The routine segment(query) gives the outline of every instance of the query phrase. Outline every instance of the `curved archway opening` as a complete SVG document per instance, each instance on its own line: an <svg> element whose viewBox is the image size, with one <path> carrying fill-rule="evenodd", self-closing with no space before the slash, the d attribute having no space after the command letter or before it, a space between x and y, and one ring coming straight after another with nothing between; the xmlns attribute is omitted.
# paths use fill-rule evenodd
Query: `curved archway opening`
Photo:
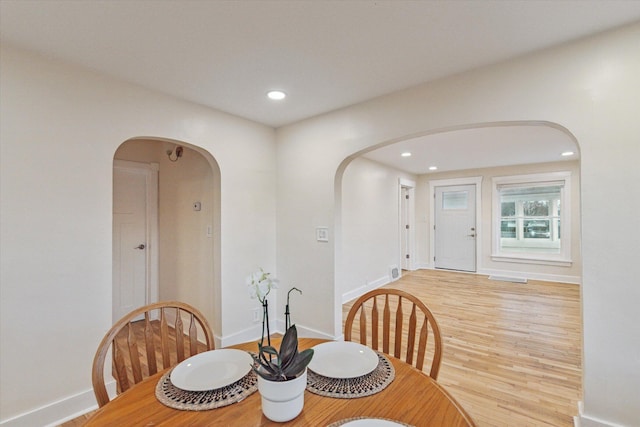
<svg viewBox="0 0 640 427"><path fill-rule="evenodd" d="M345 303L369 290L395 280L394 269L434 269L433 226L433 195L429 191L436 181L447 184L468 183L478 186L478 200L475 250L476 272L489 274L499 270L510 271L533 278L578 283L582 274L580 251L579 147L576 138L565 128L558 124L544 121L519 121L470 124L431 130L387 140L360 150L345 158L337 169L335 177L335 226L336 230L335 263L336 304ZM570 197L574 208L570 217L574 232L569 243L574 257L568 266L538 265L527 263L497 263L492 257L495 219L492 215L492 179L497 176L548 173L561 170L570 170L574 182ZM403 198L411 192L415 194L412 203L403 208ZM412 263L403 262L408 254ZM562 156L568 152L573 152L572 156ZM404 158L401 153L412 153ZM434 165L438 170L429 170Z"/></svg>
<svg viewBox="0 0 640 427"><path fill-rule="evenodd" d="M510 366L523 373L537 355L512 350L520 345L524 336L535 337L540 349L555 347L543 325L553 325L563 337L562 362L556 361L555 366L571 366L571 371L561 373L573 386L554 391L566 402L572 402L562 412L572 414L574 402L581 399L581 372L575 373L574 366L580 367L582 343L580 314L581 292L578 286L558 286L555 282L580 282L582 275L581 246L580 161L577 155L570 161L560 153L569 150L579 154L579 147L575 138L568 130L554 123L536 122L516 122L497 125L533 127L532 133L558 136L557 142L548 146L549 158L533 162L528 160L535 139L511 139L509 148L517 151L504 155L505 160L520 151L523 159L495 165L473 165L476 159L489 153L498 159L502 153L489 143L463 144L469 141L455 141L455 136L474 137L476 130L498 131L506 129L488 129L495 124L464 126L422 133L375 144L349 156L339 165L335 177L335 231L336 311L341 314L350 307L348 300L392 280L388 264L399 260L400 225L399 220L401 191L407 171L385 162L387 158L373 159L366 156L383 146L387 156L400 156L407 148L402 146L403 140L424 139L429 160L448 150L443 141L468 146L467 152L452 151L467 160L466 166L443 171L414 173L410 178L415 184L415 203L414 226L418 261L415 267L424 271L412 273L392 287L408 291L426 301L440 322L441 329L449 331L443 347L453 349L442 357L448 364L438 378L464 405L476 398L464 395L470 387L466 380L466 360L480 361L486 354L507 354ZM492 251L492 240L501 236L502 206L493 200L495 183L507 178L513 183L524 176L543 175L557 177L562 172L568 172L572 180L571 190L564 186L565 195L572 201L573 210L569 218L574 232L568 239L563 225L562 241L572 246L573 259L564 266L547 262L495 261ZM432 207L440 205L429 190L435 185L452 186L476 177L476 186L483 192L480 198L478 247L481 252L477 275L437 270L432 262L433 252L427 243L433 233ZM492 370L492 379L486 378L487 390L501 389L500 383L513 385L511 372ZM536 379L550 376L551 366L544 366L517 380L522 382L514 387L525 389L527 383L540 383ZM512 276L517 273L533 279L528 284L510 283L508 276L494 281L486 277L497 270ZM507 403L509 395L491 396L487 401L504 400L506 411L523 405L520 400ZM505 335L485 336L484 332L493 329L507 331ZM478 341L466 333L475 328L483 333ZM383 242L376 239L386 227L390 236ZM495 360L483 359L487 366L497 367ZM336 317L336 331L342 323L338 313ZM538 189L551 186L547 180ZM488 346L479 352L478 343ZM514 321L513 312L522 322ZM453 372L459 369L463 374L459 376ZM562 202L563 213L568 209ZM549 413L549 420L557 415Z"/></svg>
<svg viewBox="0 0 640 427"><path fill-rule="evenodd" d="M114 196L113 211L114 321L119 318L117 314L129 305L140 305L161 300L180 300L191 304L201 310L210 321L214 332L218 336L221 326L221 306L220 169L214 157L203 148L181 141L156 137L134 137L123 142L114 153ZM142 225L133 220L135 206L144 212ZM148 176L155 173L157 177L155 181Z"/></svg>

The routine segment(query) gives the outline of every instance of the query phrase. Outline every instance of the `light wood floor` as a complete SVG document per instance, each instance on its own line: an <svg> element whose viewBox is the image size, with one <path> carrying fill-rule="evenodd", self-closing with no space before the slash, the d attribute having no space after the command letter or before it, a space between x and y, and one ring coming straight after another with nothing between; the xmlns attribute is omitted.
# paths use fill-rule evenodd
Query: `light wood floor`
<svg viewBox="0 0 640 427"><path fill-rule="evenodd" d="M403 272L402 279L385 286L405 290L419 297L433 312L440 326L444 343L443 359L438 379L472 416L479 427L536 426L570 427L577 412L577 403L582 397L582 324L579 286L575 285L537 281L521 284L488 280L487 276L441 271L422 270L413 272ZM342 315L344 319L351 304L345 304Z"/></svg>
<svg viewBox="0 0 640 427"><path fill-rule="evenodd" d="M581 359L582 329L579 286L551 282L531 281L526 284L492 281L481 275L427 270L404 272L401 279L386 286L405 290L421 298L437 318L444 340L443 360L438 380L461 404L474 419L479 427L543 426L564 427L574 426L572 417L577 414L577 403L582 397L582 363ZM65 427L83 426L90 413L61 425ZM343 307L343 319L351 306L348 302Z"/></svg>

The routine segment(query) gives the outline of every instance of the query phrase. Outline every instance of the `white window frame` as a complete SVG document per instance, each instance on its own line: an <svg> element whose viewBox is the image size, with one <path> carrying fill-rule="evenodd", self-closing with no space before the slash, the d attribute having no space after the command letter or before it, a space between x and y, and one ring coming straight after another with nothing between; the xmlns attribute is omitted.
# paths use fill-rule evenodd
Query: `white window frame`
<svg viewBox="0 0 640 427"><path fill-rule="evenodd" d="M571 208L571 172L567 171L499 177L492 178L492 257L493 261L528 263L535 264L567 266L572 265L571 252L572 239ZM543 185L562 184L560 203L561 203L560 222L562 226L562 238L560 246L560 253L506 252L501 249L501 216L500 193L499 188L507 185L512 186Z"/></svg>

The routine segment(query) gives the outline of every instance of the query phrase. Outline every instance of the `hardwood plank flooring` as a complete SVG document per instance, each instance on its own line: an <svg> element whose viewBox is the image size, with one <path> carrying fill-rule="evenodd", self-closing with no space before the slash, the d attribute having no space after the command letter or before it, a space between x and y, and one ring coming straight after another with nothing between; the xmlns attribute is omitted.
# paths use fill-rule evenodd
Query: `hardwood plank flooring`
<svg viewBox="0 0 640 427"><path fill-rule="evenodd" d="M440 326L444 343L443 360L438 380L461 404L474 419L479 427L509 427L513 426L568 427L573 426L572 417L577 414L577 403L582 397L582 327L579 286L559 283L536 281L521 284L488 280L487 276L444 271L421 270L412 272L404 272L401 279L386 286L405 290L419 297L433 312ZM62 424L63 427L83 426L90 413ZM350 307L348 302L343 307L343 320Z"/></svg>
<svg viewBox="0 0 640 427"><path fill-rule="evenodd" d="M433 312L440 326L444 343L443 360L438 380L461 404L470 414L479 426L540 426L573 427L573 416L577 414L577 403L582 397L582 328L579 286L552 282L530 281L526 284L494 281L480 275L442 271L420 270L413 272L403 272L402 279L385 286L401 289L418 296ZM351 306L348 302L343 307L343 319Z"/></svg>

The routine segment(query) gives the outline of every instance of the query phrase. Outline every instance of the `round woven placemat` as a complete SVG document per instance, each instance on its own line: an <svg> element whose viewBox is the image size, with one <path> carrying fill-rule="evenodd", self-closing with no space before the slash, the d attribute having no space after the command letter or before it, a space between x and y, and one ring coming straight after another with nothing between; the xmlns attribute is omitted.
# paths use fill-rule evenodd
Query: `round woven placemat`
<svg viewBox="0 0 640 427"><path fill-rule="evenodd" d="M213 409L225 406L241 401L253 393L257 390L257 375L251 370L246 376L232 384L221 388L205 391L189 391L183 390L173 385L170 380L170 375L171 371L165 373L157 384L155 391L156 398L164 405L172 408L181 410L200 411Z"/></svg>
<svg viewBox="0 0 640 427"><path fill-rule="evenodd" d="M392 364L387 357L377 352L379 360L377 367L370 373L359 377L351 378L329 378L308 370L307 379L307 389L312 393L328 397L341 398L355 398L369 396L377 393L381 391L391 383L395 377L395 371Z"/></svg>
<svg viewBox="0 0 640 427"><path fill-rule="evenodd" d="M403 426L410 427L414 427L411 425L400 421L384 418L372 417L368 417L362 416L364 417L355 417L346 419L331 423L326 427L338 427L343 425L349 422L360 420L378 420L389 421Z"/></svg>

